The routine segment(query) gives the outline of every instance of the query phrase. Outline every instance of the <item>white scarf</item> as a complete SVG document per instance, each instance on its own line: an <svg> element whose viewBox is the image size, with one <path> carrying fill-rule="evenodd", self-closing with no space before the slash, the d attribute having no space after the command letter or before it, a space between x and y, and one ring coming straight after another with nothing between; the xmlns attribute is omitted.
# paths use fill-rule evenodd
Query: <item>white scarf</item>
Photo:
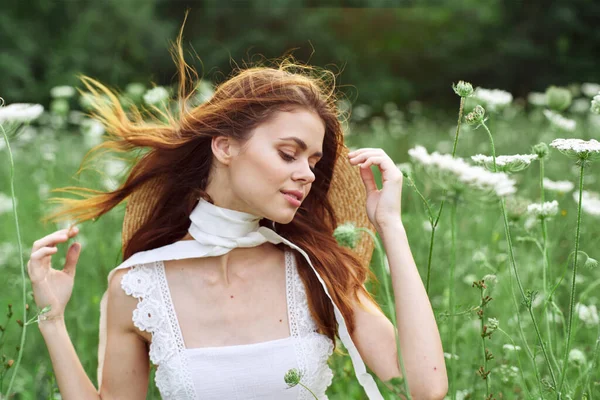
<svg viewBox="0 0 600 400"><path fill-rule="evenodd" d="M357 379L364 389L369 399L384 400L371 375L367 372L363 361L349 334L345 321L340 311L330 295L328 289L307 255L303 250L271 229L259 226L260 217L252 214L224 208L215 205L201 198L199 202L190 215L191 224L188 232L196 240L189 240L181 241L154 249L136 253L109 273L108 278L109 282L115 271L136 265L158 261L217 256L224 254L237 247L252 247L260 245L268 241L274 244L283 243L302 254L312 268L334 308L335 317L338 324L338 333L351 358ZM106 314L107 292L105 292L101 300L100 313L100 335L98 357L98 385L100 388L106 343Z"/></svg>

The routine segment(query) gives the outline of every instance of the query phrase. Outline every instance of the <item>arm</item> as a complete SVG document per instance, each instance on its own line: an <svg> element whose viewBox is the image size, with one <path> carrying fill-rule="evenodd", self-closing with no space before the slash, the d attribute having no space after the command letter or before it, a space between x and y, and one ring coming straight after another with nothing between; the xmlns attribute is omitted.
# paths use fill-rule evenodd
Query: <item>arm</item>
<svg viewBox="0 0 600 400"><path fill-rule="evenodd" d="M402 222L398 220L390 223L380 231L389 262L393 290L395 294L395 303L401 352L407 376L407 380L411 394L417 399L442 399L447 392L448 383L442 344L432 309L424 287L410 250L406 234ZM353 337L358 350L368 366L381 380L386 381L401 376L397 355L394 327L385 315L369 300L363 295L360 299L364 308L357 304L355 308L356 328Z"/></svg>
<svg viewBox="0 0 600 400"><path fill-rule="evenodd" d="M136 306L137 300L125 294L120 285L121 279L126 270L115 272L108 287L107 320L107 342L101 392L99 393L85 372L77 355L69 336L63 319L53 319L41 322L39 327L49 351L60 392L64 400L101 399L145 399L146 395L149 375L149 363L147 350L145 342L135 332L131 317L132 313Z"/></svg>

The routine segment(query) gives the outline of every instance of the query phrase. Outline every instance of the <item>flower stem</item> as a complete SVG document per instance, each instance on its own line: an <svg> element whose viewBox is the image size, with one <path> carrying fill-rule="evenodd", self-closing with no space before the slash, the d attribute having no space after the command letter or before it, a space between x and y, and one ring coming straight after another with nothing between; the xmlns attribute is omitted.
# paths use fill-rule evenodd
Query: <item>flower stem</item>
<svg viewBox="0 0 600 400"><path fill-rule="evenodd" d="M540 220L542 233L543 265L543 283L544 305L543 309L544 313L543 318L545 322L547 338L548 340L548 350L554 364L558 369L558 364L554 355L552 336L552 332L550 326L550 322L546 311L546 306L549 301L552 301L552 297L548 290L549 270L549 248L548 243L547 220L543 215ZM544 160L541 156L539 159L540 169L539 179L541 204L543 205L545 201L545 195L543 179L544 179Z"/></svg>
<svg viewBox="0 0 600 400"><path fill-rule="evenodd" d="M377 253L378 255L384 290L388 307L388 311L394 327L398 361L401 369L405 392L407 396L407 399L411 399L410 393L407 380L407 376L401 352L400 342L398 332L395 305L389 286L388 273L385 268L384 259L385 255L381 244L378 238L371 230L359 226L356 230L365 232L371 236L375 244Z"/></svg>
<svg viewBox="0 0 600 400"><path fill-rule="evenodd" d="M582 198L584 170L585 162L581 161L580 164L579 194L578 213L576 231L574 260L572 280L571 291L569 301L569 314L567 328L567 338L563 360L563 369L558 388L558 392L560 396L566 374L568 365L567 365L570 346L571 332L574 307L574 301L576 285L576 278L579 246L582 202Z"/></svg>
<svg viewBox="0 0 600 400"><path fill-rule="evenodd" d="M484 289L483 284L480 288L481 298L481 307L480 324L482 335L481 333L482 342L483 358L484 372L488 371L487 370L487 356L485 340L485 336L483 335L485 312L484 293ZM490 377L489 375L485 378L486 388L486 398L489 398L490 392Z"/></svg>
<svg viewBox="0 0 600 400"><path fill-rule="evenodd" d="M7 134L2 125L0 123L0 128L2 131L6 144L9 157L11 171L10 180L12 202L16 228L19 254L19 258L21 267L23 306L23 321L27 321L26 294L26 290L25 269L23 259L23 252L16 203L16 199L14 185L14 162ZM4 397L9 398L10 393L22 358L25 342L27 325L23 324L18 355L8 387L8 388Z"/></svg>
<svg viewBox="0 0 600 400"><path fill-rule="evenodd" d="M506 238L509 252L509 259L514 271L515 277L523 300L528 304L527 307L538 338L538 340L548 367L554 387L556 388L556 380L541 334L531 306L531 302L527 303L527 295L526 295L518 273L513 249L505 203L505 199L501 196L500 201L501 210L503 218ZM497 172L495 148L492 134L484 122L481 123L487 132L489 137L492 152L494 172Z"/></svg>
<svg viewBox="0 0 600 400"><path fill-rule="evenodd" d="M430 238L430 242L428 258L426 281L426 293L429 294L430 277L432 257L434 243L435 231L443 209L447 193L447 189L444 189L442 196L442 200L438 214L435 219L432 225L432 229ZM454 158L456 153L457 146L461 123L462 121L464 108L465 98L461 96L460 101L459 110L457 123L457 127L455 135L452 153L452 157Z"/></svg>
<svg viewBox="0 0 600 400"><path fill-rule="evenodd" d="M451 206L451 246L450 265L449 288L449 310L451 314L454 313L454 287L456 258L456 216L458 199L455 198ZM456 339L455 332L456 326L455 316L450 321L450 333L449 331L451 349L450 350L451 356L449 362L451 365L450 374L451 372L450 383L450 393L452 400L455 400L456 396L455 386L457 369L454 357L456 353Z"/></svg>
<svg viewBox="0 0 600 400"><path fill-rule="evenodd" d="M318 397L313 393L311 389L310 389L306 386L300 382L299 381L299 385L300 385L308 391L310 392L310 393L314 398L314 399L318 400Z"/></svg>

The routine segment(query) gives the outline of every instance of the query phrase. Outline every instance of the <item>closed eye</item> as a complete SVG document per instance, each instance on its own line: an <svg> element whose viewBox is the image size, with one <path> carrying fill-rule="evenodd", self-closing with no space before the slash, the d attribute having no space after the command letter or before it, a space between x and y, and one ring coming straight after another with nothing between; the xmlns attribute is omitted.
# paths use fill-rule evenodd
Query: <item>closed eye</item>
<svg viewBox="0 0 600 400"><path fill-rule="evenodd" d="M297 159L285 153L280 151L280 155L285 161L289 163L294 161ZM310 169L314 174L316 169L315 167L310 167Z"/></svg>

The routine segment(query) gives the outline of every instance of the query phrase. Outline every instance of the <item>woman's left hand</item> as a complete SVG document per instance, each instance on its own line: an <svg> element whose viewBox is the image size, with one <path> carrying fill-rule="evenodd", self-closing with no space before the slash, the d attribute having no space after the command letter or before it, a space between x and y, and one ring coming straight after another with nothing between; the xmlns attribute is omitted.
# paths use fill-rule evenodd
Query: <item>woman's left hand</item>
<svg viewBox="0 0 600 400"><path fill-rule="evenodd" d="M360 164L360 174L366 189L367 198L366 202L367 214L370 221L374 225L378 232L387 224L401 222L401 198L403 178L402 172L398 169L392 159L387 155L383 149L377 148L362 148L348 153L349 162L353 165ZM378 190L375 182L374 175L370 167L372 165L378 166L381 172L383 188Z"/></svg>

